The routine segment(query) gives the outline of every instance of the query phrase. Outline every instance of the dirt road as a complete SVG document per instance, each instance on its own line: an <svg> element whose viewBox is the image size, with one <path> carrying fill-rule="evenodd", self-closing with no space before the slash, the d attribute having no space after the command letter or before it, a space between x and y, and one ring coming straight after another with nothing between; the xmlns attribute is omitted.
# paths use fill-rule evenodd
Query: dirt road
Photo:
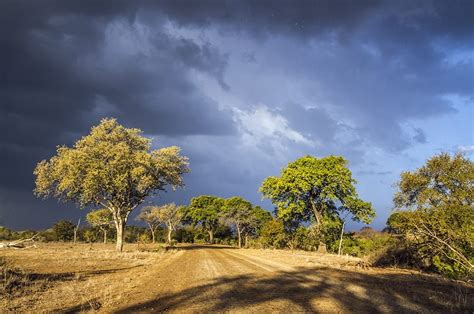
<svg viewBox="0 0 474 314"><path fill-rule="evenodd" d="M262 312L307 312L380 313L385 312L474 313L474 286L412 271L396 269L364 268L356 266L358 259L298 251L274 250L235 249L216 246L186 246L170 251L156 251L157 245L140 246L128 245L125 253L115 253L113 244L77 244L42 244L36 249L3 251L0 256L13 268L4 268L0 273L0 312L67 312L90 311L127 313L132 312Z"/></svg>
<svg viewBox="0 0 474 314"><path fill-rule="evenodd" d="M441 280L409 273L384 271L380 273L355 269L338 269L313 266L301 266L301 261L287 258L274 259L262 256L251 250L240 250L218 247L199 247L193 246L181 251L155 268L146 282L138 289L136 295L130 295L126 305L119 306L120 312L153 311L190 312L275 312L394 312L456 312L456 303L469 301L465 298L473 298L473 290L455 291L451 283ZM130 299L136 301L133 305L129 304Z"/></svg>

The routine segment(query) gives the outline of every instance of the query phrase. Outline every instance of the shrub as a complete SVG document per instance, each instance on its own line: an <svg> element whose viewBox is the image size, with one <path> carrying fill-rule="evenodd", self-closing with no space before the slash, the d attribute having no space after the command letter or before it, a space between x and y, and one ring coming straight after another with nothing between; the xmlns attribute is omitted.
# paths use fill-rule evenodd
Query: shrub
<svg viewBox="0 0 474 314"><path fill-rule="evenodd" d="M282 248L286 246L287 240L287 236L285 232L285 227L282 221L274 219L264 224L261 230L260 237L260 241L263 247L267 248L269 247L278 248Z"/></svg>

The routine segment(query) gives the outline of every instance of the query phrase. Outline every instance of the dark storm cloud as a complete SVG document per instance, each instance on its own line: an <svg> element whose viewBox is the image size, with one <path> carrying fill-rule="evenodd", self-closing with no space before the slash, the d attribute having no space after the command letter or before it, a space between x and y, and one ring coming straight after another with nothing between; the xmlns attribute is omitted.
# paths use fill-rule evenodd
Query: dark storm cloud
<svg viewBox="0 0 474 314"><path fill-rule="evenodd" d="M2 130L0 137L2 160L10 163L16 160L30 166L20 169L10 168L3 172L1 181L4 185L30 181L33 161L46 156L44 150L51 152L57 144L70 144L72 139L85 132L94 123L104 116L112 115L122 119L125 124L139 125L148 133L173 134L226 134L232 132L232 122L229 115L218 110L215 102L197 90L187 73L191 69L208 73L224 85L222 72L227 59L209 44L199 45L189 40L171 37L159 32L150 39L156 52L149 56L142 55L138 52L124 55L121 50L104 52L107 39L106 28L113 19L130 14L126 10L121 12L103 7L83 7L71 2L70 7L63 7L64 2L54 2L3 2L2 7L2 44L0 52L0 67L2 72L0 78L1 94L0 123ZM133 27L129 20L125 19L123 28Z"/></svg>
<svg viewBox="0 0 474 314"><path fill-rule="evenodd" d="M428 142L423 130L414 127L414 134L405 135L400 124L407 119L418 119L454 111L452 103L440 96L450 94L472 97L472 62L457 62L449 59L451 50L473 49L474 9L471 1L269 1L105 1L14 1L0 2L0 161L3 166L0 181L1 212L8 210L12 226L34 225L41 215L29 215L37 206L45 213L48 206L58 209L54 202L38 203L31 194L33 183L32 171L37 161L51 156L57 144L70 144L105 116L117 117L121 123L131 127L140 127L148 134L161 135L182 146L199 168L189 180L201 192L226 194L241 191L245 197L255 190L264 172L254 161L270 161L269 156L251 157L266 149L276 154L272 141L260 141L260 151L241 151L235 143L240 127L231 110L200 83L201 75L209 78L225 92L232 92L245 82L229 82L226 75L233 53L211 41L184 37L168 31L167 27L203 32L215 31L224 38L246 38L261 46L279 37L281 45L260 55L249 48L236 57L256 65L277 53L287 58L280 64L271 64L277 68L291 67L288 76L317 82L323 91L318 99L336 109L336 114L318 104L268 103L269 107L279 105L272 112L284 116L290 128L325 145L321 152L347 153L353 161L362 159L360 144L374 145L396 153L414 144ZM313 153L310 146L301 149L296 143L284 143L294 153ZM337 143L341 132L354 133L354 139L342 146ZM344 112L355 124L348 126L337 112ZM12 211L18 211L27 218L15 221ZM208 141L195 141L195 135L208 136ZM261 81L252 82L256 89L259 93ZM261 99L271 96L268 91ZM207 177L204 183L198 176ZM44 221L50 223L52 215Z"/></svg>

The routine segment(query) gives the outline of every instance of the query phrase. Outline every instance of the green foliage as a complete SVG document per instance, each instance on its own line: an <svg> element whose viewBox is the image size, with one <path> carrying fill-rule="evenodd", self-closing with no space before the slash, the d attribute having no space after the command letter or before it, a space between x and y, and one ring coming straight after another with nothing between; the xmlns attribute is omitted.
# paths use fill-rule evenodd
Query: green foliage
<svg viewBox="0 0 474 314"><path fill-rule="evenodd" d="M159 212L159 210L157 206L144 206L141 210L139 216L138 214L137 219L145 222L149 228L151 233L152 243L155 243L156 239L156 231L158 227L162 222Z"/></svg>
<svg viewBox="0 0 474 314"><path fill-rule="evenodd" d="M192 198L190 204L186 209L185 219L187 219L194 225L200 225L203 229L209 233L209 242L212 243L213 241L214 233L220 224L219 220L222 214L224 208L225 200L216 196L206 195L202 195L197 197Z"/></svg>
<svg viewBox="0 0 474 314"><path fill-rule="evenodd" d="M317 249L319 244L319 235L309 228L300 226L291 234L289 238L288 245L291 249L298 249L302 250L313 251Z"/></svg>
<svg viewBox="0 0 474 314"><path fill-rule="evenodd" d="M98 228L102 231L103 237L103 242L106 243L107 241L107 234L113 225L113 218L112 213L109 209L103 208L105 209L100 209L89 212L86 216L86 220L88 221L89 225L93 227ZM87 240L86 240L88 242L92 242ZM97 237L93 239L95 240Z"/></svg>
<svg viewBox="0 0 474 314"><path fill-rule="evenodd" d="M276 206L278 217L286 221L292 221L305 222L314 221L320 229L324 215L338 216L345 211L351 213L353 220L369 223L376 214L370 204L359 199L354 186L356 182L347 166L347 162L343 157L331 156L320 158L306 156L288 164L282 171L280 177L269 177L263 181L260 190L265 198L269 198Z"/></svg>
<svg viewBox="0 0 474 314"><path fill-rule="evenodd" d="M256 235L261 227L263 222L261 219L265 220L272 216L270 213L266 214L266 211L259 207L255 207L248 201L240 197L233 197L225 200L225 209L222 214L224 220L234 226L237 232L238 240L238 246L242 247L242 236L249 236Z"/></svg>
<svg viewBox="0 0 474 314"><path fill-rule="evenodd" d="M474 163L467 158L460 154L453 156L443 153L428 160L424 166L415 171L402 173L394 199L395 206L400 210L405 209L409 210L395 212L387 221L390 230L402 236L407 246L412 247L413 258L425 261L429 261L428 266L444 274L454 277L472 276L474 261Z"/></svg>
<svg viewBox="0 0 474 314"><path fill-rule="evenodd" d="M271 247L280 249L286 247L287 237L284 224L281 220L276 219L272 219L263 224L260 235L260 241L263 246L267 248Z"/></svg>
<svg viewBox="0 0 474 314"><path fill-rule="evenodd" d="M155 207L153 212L156 216L159 222L165 225L168 231L167 241L169 244L172 240L171 238L173 230L174 232L178 226L181 222L185 214L185 206L178 206L174 203L170 203L164 205Z"/></svg>
<svg viewBox="0 0 474 314"><path fill-rule="evenodd" d="M131 226L126 226L124 234L124 238L126 242L131 243L135 243L139 242L140 236L145 233L147 233L147 229L143 227L130 225Z"/></svg>
<svg viewBox="0 0 474 314"><path fill-rule="evenodd" d="M38 197L54 197L64 201L73 201L82 207L93 206L101 206L110 210L116 223L117 233L117 250L122 251L123 230L131 211L143 202L145 198L154 192L164 190L166 186L179 187L184 185L182 175L189 171L187 158L180 155L180 149L176 147L169 147L151 151L151 140L141 135L141 130L137 129L126 128L118 123L115 119L103 119L99 125L92 128L90 133L76 142L73 147L59 146L57 150L57 154L48 161L44 160L39 163L34 172L36 179L36 187L34 191Z"/></svg>
<svg viewBox="0 0 474 314"><path fill-rule="evenodd" d="M70 241L73 239L75 226L71 221L66 220L62 220L53 225L53 230L57 240L62 241Z"/></svg>
<svg viewBox="0 0 474 314"><path fill-rule="evenodd" d="M140 234L138 238L138 242L141 243L150 243L152 239L151 238L149 233L147 232L143 232L145 233Z"/></svg>
<svg viewBox="0 0 474 314"><path fill-rule="evenodd" d="M103 208L105 209L100 209L89 212L86 216L86 219L89 224L93 227L104 228L108 228L113 225L113 219L112 214L110 210Z"/></svg>
<svg viewBox="0 0 474 314"><path fill-rule="evenodd" d="M90 229L85 229L82 235L85 241L89 243L95 242L97 240L97 236L95 232L94 231Z"/></svg>
<svg viewBox="0 0 474 314"><path fill-rule="evenodd" d="M178 242L183 243L194 243L195 232L196 233L197 232L197 228L193 228L192 226L183 226L185 227L178 228L175 233L175 238Z"/></svg>
<svg viewBox="0 0 474 314"><path fill-rule="evenodd" d="M372 254L374 254L381 250L383 250L395 242L391 234L379 232L371 230L369 231L365 231L362 228L361 232L344 234L343 241L342 250L341 254L347 254L358 257L368 257Z"/></svg>
<svg viewBox="0 0 474 314"><path fill-rule="evenodd" d="M11 230L5 227L1 226L0 227L0 240L10 240L14 238L14 231Z"/></svg>

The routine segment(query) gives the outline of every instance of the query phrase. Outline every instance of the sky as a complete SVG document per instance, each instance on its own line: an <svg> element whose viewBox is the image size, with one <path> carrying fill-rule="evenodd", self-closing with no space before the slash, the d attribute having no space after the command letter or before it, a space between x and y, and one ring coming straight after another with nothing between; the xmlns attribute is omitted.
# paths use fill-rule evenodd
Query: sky
<svg viewBox="0 0 474 314"><path fill-rule="evenodd" d="M115 117L124 126L141 128L145 135L153 139L153 148L177 145L190 160L192 172L185 176L186 189L162 194L146 202L187 204L191 197L206 194L224 197L241 196L269 210L274 206L257 191L264 178L277 175L289 162L306 155L318 156L341 155L347 159L362 199L372 202L378 216L370 226L381 230L393 208L392 197L401 171L418 169L430 157L441 152L462 152L471 159L474 155L474 1L457 1L328 1L216 1L37 1L5 0L0 2L0 215L0 224L17 230L47 228L60 219L76 220L87 213L73 205L38 199L33 195L34 183L33 170L38 162L53 156L57 145L71 145L105 117ZM349 229L357 230L362 224L350 223Z"/></svg>

